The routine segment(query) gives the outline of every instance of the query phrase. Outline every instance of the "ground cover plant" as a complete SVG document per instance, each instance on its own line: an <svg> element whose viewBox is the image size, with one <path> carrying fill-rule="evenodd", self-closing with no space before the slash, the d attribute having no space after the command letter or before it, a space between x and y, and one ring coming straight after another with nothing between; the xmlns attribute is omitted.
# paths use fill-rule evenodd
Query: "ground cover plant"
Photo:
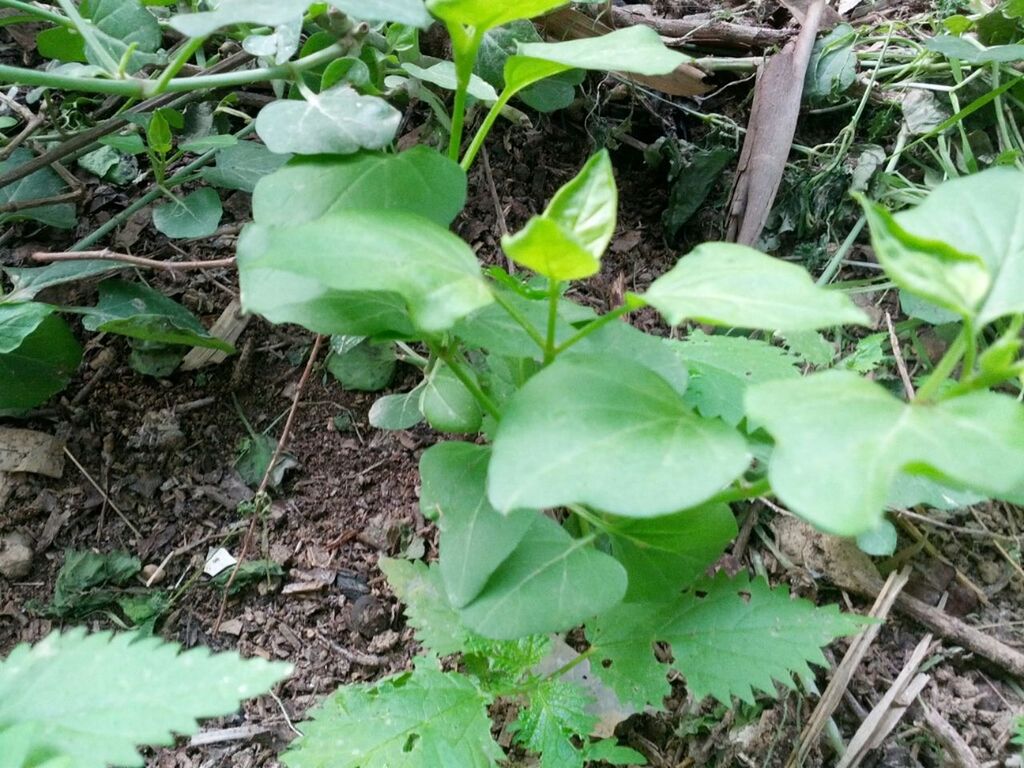
<svg viewBox="0 0 1024 768"><path fill-rule="evenodd" d="M663 77L693 63L644 26L624 27L597 37L546 43L529 22L562 2L499 3L443 0L330 4L226 2L163 19L181 40L166 53L157 16L133 3L77 7L68 0L58 13L20 2L11 6L53 25L39 33L38 50L65 63L45 72L0 65L0 78L48 90L147 99L266 81L276 89L251 123L231 134L216 121L238 111L226 97L199 136L174 105L138 113L87 162L107 175L138 158L152 175L152 226L169 238L201 238L216 231L224 214L219 189L252 191L252 220L239 233L236 259L241 307L275 325L301 326L331 341L327 369L350 389L378 392L392 384L398 359L418 370L417 381L374 402L368 422L397 432L425 424L444 437L420 456L420 508L440 531L436 562L382 557L380 565L423 649L410 668L379 680L340 687L317 707L281 760L288 766L492 766L508 758L490 714L512 707L511 744L551 766L645 763L644 755L597 733L596 697L610 693L626 712L658 711L680 675L694 702L711 697L727 707L785 688L814 689L812 665L826 665L821 648L870 624L858 615L797 598L759 576L715 567L738 532L734 508L766 496L829 535L855 538L873 554L892 554L896 533L886 509L927 505L952 494L1024 505L1024 421L1021 331L1024 326L1024 181L1004 62L1014 61L1015 7L944 20L946 31L887 72L875 58L872 78L914 76L920 60L989 88L966 107L897 142L896 159L918 145L938 161L945 183L912 180L894 165L878 183L857 185L843 209L856 220L852 238L830 258L817 282L805 268L744 245L715 241L698 243L641 291L624 292L602 312L577 299L582 282L599 275L618 223L619 191L611 153L600 149L519 229L501 238L504 267L486 266L450 228L467 203L467 178L501 119L517 119L514 104L548 111L570 106L586 70ZM176 651L148 640L70 633L18 648L0 666L0 689L18 693L0 716L0 750L15 766L139 764L134 748L194 730L194 718L221 715L282 679L284 667ZM185 308L144 283L108 276L120 265L103 258L5 270L11 287L0 299L0 415L24 415L66 387L82 357L69 321L78 316L85 331L126 335L136 371L167 376L191 346L234 352ZM63 654L104 653L119 653L82 684L116 692L132 664L154 667L159 656L188 670L151 681L153 695L198 685L191 676L217 676L224 690L204 689L155 728L129 723L143 711L110 694L128 712L121 732L96 732L87 712L46 708L47 687L19 693L26 673L64 679ZM882 281L895 288L914 325L938 325L951 335L944 353L919 380L877 378L879 335L862 337L871 319L849 294ZM839 28L820 44L809 87L823 103L840 97L856 33ZM69 212L56 205L18 206L63 191L61 178L35 170L9 196L11 218L67 227ZM222 35L263 60L256 69L181 77L182 70ZM879 280L829 287L862 226L868 228ZM428 105L437 134L399 147L404 107L414 98ZM44 290L102 276L94 307L40 302ZM966 118L994 104L999 151L982 158ZM437 20L447 31L453 61L432 60L420 51L418 34ZM851 355L804 364L822 335L859 339ZM270 509L271 444L257 497L246 506L256 521ZM846 161L861 111L834 147L824 177ZM668 338L625 322L646 311L673 329ZM0 176L33 160L17 148L0 165ZM94 245L95 232L72 246L75 252ZM892 45L893 30L870 43ZM994 12L1007 22L992 34Z"/></svg>

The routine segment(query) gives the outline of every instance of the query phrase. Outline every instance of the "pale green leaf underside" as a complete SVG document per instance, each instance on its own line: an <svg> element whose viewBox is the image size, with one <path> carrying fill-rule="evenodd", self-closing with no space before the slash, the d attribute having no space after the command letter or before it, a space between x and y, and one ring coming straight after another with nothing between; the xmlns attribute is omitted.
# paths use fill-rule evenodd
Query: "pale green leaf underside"
<svg viewBox="0 0 1024 768"><path fill-rule="evenodd" d="M741 435L721 422L703 419L692 412L677 391L659 375L618 356L580 356L561 359L532 379L510 402L497 431L488 481L489 500L500 511L521 508L548 508L581 502L623 516L648 517L666 514L698 505L726 487L746 469L750 458Z"/></svg>
<svg viewBox="0 0 1024 768"><path fill-rule="evenodd" d="M309 4L309 0L220 0L215 10L197 13L179 14L170 19L170 26L185 35L191 37L207 36L223 27L245 22L273 27L287 23L302 15Z"/></svg>
<svg viewBox="0 0 1024 768"><path fill-rule="evenodd" d="M442 672L423 663L410 673L386 679L372 685L344 685L311 714L313 719L300 725L304 734L280 760L290 768L473 768L495 768L505 754L491 736L491 722L486 709L491 700L478 689L473 680L456 672Z"/></svg>
<svg viewBox="0 0 1024 768"><path fill-rule="evenodd" d="M789 331L813 330L847 324L869 325L867 316L841 293L817 287L803 268L774 258L742 245L726 243L705 243L682 258L672 270L656 280L642 298L660 311L670 324L677 325L689 320L726 327Z"/></svg>
<svg viewBox="0 0 1024 768"><path fill-rule="evenodd" d="M243 305L246 310L262 314L274 323L293 322L320 333L341 335L412 334L416 328L431 333L447 330L458 320L493 301L471 248L454 235L427 219L403 211L377 211L346 211L329 214L318 220L293 226L250 225L244 230L238 245L239 270Z"/></svg>
<svg viewBox="0 0 1024 768"><path fill-rule="evenodd" d="M777 443L769 465L769 478L776 494L790 509L826 531L851 537L877 527L887 500L899 473L921 474L953 486L974 490L996 497L1012 494L1024 484L1024 407L1008 396L983 391L932 405L908 405L888 393L882 386L847 372L829 372L799 380L771 382L747 390L747 416L770 433Z"/></svg>
<svg viewBox="0 0 1024 768"><path fill-rule="evenodd" d="M457 90L458 81L454 63L449 61L441 61L427 68L421 67L411 63L402 64L404 70L414 77L424 82L432 84L449 91ZM469 95L485 103L493 103L498 100L498 95L493 86L474 73L470 79L468 90Z"/></svg>
<svg viewBox="0 0 1024 768"><path fill-rule="evenodd" d="M263 693L290 673L290 666L256 659L244 660L233 654L212 655L203 648L181 654L179 646L131 634L85 634L84 630L73 630L65 634L54 633L32 647L20 645L0 665L0 740L9 727L35 725L35 747L52 749L70 758L75 768L104 768L108 765L143 766L143 760L136 750L137 745L173 745L173 733L187 735L198 731L197 719L229 714L237 708L241 700Z"/></svg>
<svg viewBox="0 0 1024 768"><path fill-rule="evenodd" d="M655 30L643 25L636 25L596 37L549 43L519 43L518 55L560 64L566 67L602 71L616 71L644 75L661 75L670 73L681 65L692 61L691 57L667 48Z"/></svg>

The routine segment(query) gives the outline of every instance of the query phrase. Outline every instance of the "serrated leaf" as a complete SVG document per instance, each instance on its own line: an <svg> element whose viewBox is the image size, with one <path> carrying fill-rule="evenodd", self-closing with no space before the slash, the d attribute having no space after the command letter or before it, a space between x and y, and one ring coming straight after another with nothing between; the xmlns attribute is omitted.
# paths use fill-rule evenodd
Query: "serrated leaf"
<svg viewBox="0 0 1024 768"><path fill-rule="evenodd" d="M882 512L898 474L902 471L997 497L1012 493L1024 483L1024 406L1007 396L988 392L978 392L935 404L903 403L877 384L848 372L832 371L798 380L763 384L747 391L747 415L775 438L776 444L768 470L773 490L789 508L823 530L852 537L874 528L882 518Z"/></svg>
<svg viewBox="0 0 1024 768"><path fill-rule="evenodd" d="M461 442L444 442L431 447L422 456L420 462L421 491L420 505L426 518L437 519L441 531L439 565L448 597L453 606L460 609L478 595L491 575L516 547L532 524L538 513L530 510L515 510L506 515L499 514L487 501L485 484L490 451L487 447Z"/></svg>
<svg viewBox="0 0 1024 768"><path fill-rule="evenodd" d="M324 334L412 337L418 329L432 334L449 329L458 320L492 301L474 253L461 239L429 220L403 211L346 211L329 214L315 221L292 226L249 225L244 229L237 248L243 307L248 311L259 313L276 323L296 323Z"/></svg>
<svg viewBox="0 0 1024 768"><path fill-rule="evenodd" d="M218 338L211 336L194 315L181 305L144 284L112 279L101 283L99 291L99 301L95 308L77 310L85 315L83 324L88 330L113 333L145 341L217 349L230 354L234 352L234 347Z"/></svg>
<svg viewBox="0 0 1024 768"><path fill-rule="evenodd" d="M531 690L527 706L520 710L518 718L510 727L516 741L530 751L541 755L541 768L583 768L585 754L571 741L575 737L581 737L586 741L597 719L586 711L593 700L580 686L573 683L554 679L544 681Z"/></svg>
<svg viewBox="0 0 1024 768"><path fill-rule="evenodd" d="M24 203L53 197L66 191L66 185L50 167L44 167L0 189L0 204L15 203ZM74 226L76 219L74 205L66 202L22 209L14 212L0 213L0 222L30 219L59 229L69 229ZM34 155L29 149L17 148L5 159L0 162L0 175L5 174L34 159Z"/></svg>
<svg viewBox="0 0 1024 768"><path fill-rule="evenodd" d="M479 595L458 613L466 626L485 637L497 639L514 639L524 635L548 633L568 629L605 610L621 600L627 585L626 572L616 560L592 547L586 539L574 539L552 520L538 515L515 549L494 572Z"/></svg>
<svg viewBox="0 0 1024 768"><path fill-rule="evenodd" d="M671 325L678 325L688 320L726 327L789 331L810 330L848 324L869 325L868 317L840 292L817 287L803 268L771 257L745 246L729 243L705 243L680 260L674 268L654 282L642 298L660 312Z"/></svg>
<svg viewBox="0 0 1024 768"><path fill-rule="evenodd" d="M787 588L772 589L761 579L750 580L745 574L731 580L723 573L700 584L679 598L647 603L628 603L612 610L587 627L596 658L608 663L595 663L594 672L617 691L621 697L641 706L645 701L658 707L668 686L652 685L657 670L663 678L669 667L654 660L652 645L656 641L670 643L674 659L672 666L685 676L688 690L696 701L710 695L729 706L733 696L752 704L755 688L773 694L776 681L793 689L793 675L810 675L809 663L827 665L820 649L837 637L854 633L864 625L863 618L840 613L835 606L820 608L805 600L791 598Z"/></svg>
<svg viewBox="0 0 1024 768"><path fill-rule="evenodd" d="M0 413L18 413L41 404L63 389L77 370L82 354L81 347L64 320L52 314L53 309L41 304L0 304L0 400Z"/></svg>
<svg viewBox="0 0 1024 768"><path fill-rule="evenodd" d="M698 329L693 331L682 341L668 343L689 369L689 383L684 399L706 418L717 417L734 426L739 424L745 416L744 394L749 386L773 380L798 378L800 374L796 367L796 360L784 350L764 342L748 338L718 335L711 336Z"/></svg>
<svg viewBox="0 0 1024 768"><path fill-rule="evenodd" d="M177 200L173 200L154 206L152 214L154 227L169 238L200 238L209 236L216 232L223 214L222 204L218 192L209 188L203 188L192 192Z"/></svg>
<svg viewBox="0 0 1024 768"><path fill-rule="evenodd" d="M626 359L613 356L572 356L560 359L530 380L511 400L498 427L488 481L488 496L499 512L522 507L541 509L579 503L624 516L653 517L696 506L720 491L744 472L750 460L744 439L729 426L694 415L677 391L661 376Z"/></svg>
<svg viewBox="0 0 1024 768"><path fill-rule="evenodd" d="M242 700L262 693L290 673L291 666L257 659L244 660L233 654L212 655L205 648L180 653L180 647L154 638L143 638L133 634L85 634L84 630L73 630L65 634L53 633L34 646L20 645L0 665L0 734L9 728L34 724L37 749L52 749L70 759L75 768L104 768L108 765L143 766L143 759L136 750L137 745L174 745L174 734L188 735L198 731L196 719L231 714Z"/></svg>
<svg viewBox="0 0 1024 768"><path fill-rule="evenodd" d="M257 116L256 131L271 152L290 153L304 155L329 154L351 154L362 149L376 150L388 146L394 138L401 120L401 113L381 98L363 95L346 85L340 85L317 94L307 94L305 101L279 100L265 106Z"/></svg>
<svg viewBox="0 0 1024 768"><path fill-rule="evenodd" d="M472 634L462 622L457 611L448 600L438 565L434 564L428 567L424 562L385 558L380 558L379 565L381 571L385 574L392 589L404 605L407 623L416 630L416 637L425 648L440 656L460 652L465 648Z"/></svg>
<svg viewBox="0 0 1024 768"><path fill-rule="evenodd" d="M340 688L312 713L313 719L302 724L303 735L280 759L289 768L476 768L495 768L505 754L491 736L491 724L487 708L491 701L470 678L455 672L442 672L423 663L412 672L385 679L373 685L348 685Z"/></svg>
<svg viewBox="0 0 1024 768"><path fill-rule="evenodd" d="M221 188L253 193L261 179L274 173L290 159L289 155L272 153L263 145L253 141L242 141L220 150L216 155L214 167L202 169L201 176L209 184ZM292 189L292 200L296 197Z"/></svg>
<svg viewBox="0 0 1024 768"><path fill-rule="evenodd" d="M994 168L983 172L944 183L930 193L922 204L894 215L893 222L912 240L904 242L903 248L914 247L918 260L930 257L939 265L949 261L950 253L959 254L956 262L963 265L957 272L964 272L965 286L949 286L950 290L959 290L965 303L973 302L979 324L984 325L1004 316L1024 312L1024 239L1019 234L1024 228L1024 174L1012 168ZM970 267L972 258L980 259L985 265L992 286L979 302L974 301L981 287L981 277L976 267ZM925 294L916 281L913 286L908 282L904 287L938 303L939 296ZM882 235L889 242L889 236L874 226L872 236ZM902 284L904 275L897 273L889 275ZM932 243L923 252L917 248L923 243Z"/></svg>
<svg viewBox="0 0 1024 768"><path fill-rule="evenodd" d="M430 148L418 146L399 154L360 153L346 157L321 156L297 158L256 185L253 201L254 220L261 224L296 224L317 219L328 213L350 209L401 210L421 215L447 228L465 205L467 184L466 175L456 163Z"/></svg>
<svg viewBox="0 0 1024 768"><path fill-rule="evenodd" d="M727 504L713 504L669 515L643 520L617 520L609 530L612 553L626 569L630 580L625 600L656 599L678 592L698 579L720 556L738 533L735 517Z"/></svg>

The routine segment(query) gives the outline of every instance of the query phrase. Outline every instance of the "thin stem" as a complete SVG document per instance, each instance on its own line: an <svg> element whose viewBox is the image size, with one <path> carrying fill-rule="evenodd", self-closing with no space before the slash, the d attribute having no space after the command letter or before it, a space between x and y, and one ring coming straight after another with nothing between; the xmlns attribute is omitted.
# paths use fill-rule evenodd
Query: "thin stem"
<svg viewBox="0 0 1024 768"><path fill-rule="evenodd" d="M962 382L966 381L973 377L977 353L977 340L974 333L973 322L965 321L964 326L966 347L962 364L960 380Z"/></svg>
<svg viewBox="0 0 1024 768"><path fill-rule="evenodd" d="M33 260L46 263L55 262L89 260L106 260L122 263L133 266L169 271L195 270L221 268L235 266L237 258L233 257L221 259L175 262L156 260L118 253L105 249L96 251L36 252L31 255Z"/></svg>
<svg viewBox="0 0 1024 768"><path fill-rule="evenodd" d="M966 335L972 332L965 326L926 380L918 389L915 402L928 402L934 399L942 385L948 380L967 350L968 344Z"/></svg>
<svg viewBox="0 0 1024 768"><path fill-rule="evenodd" d="M561 296L559 281L549 278L548 307L548 314L545 345L544 346L544 365L550 364L555 358L557 354L557 333L558 303Z"/></svg>
<svg viewBox="0 0 1024 768"><path fill-rule="evenodd" d="M476 30L468 31L460 25L452 24L449 28L449 34L452 40L457 79L455 97L453 105L452 120L449 149L449 156L455 162L459 162L468 98L468 91L476 60L482 40L482 34Z"/></svg>
<svg viewBox="0 0 1024 768"><path fill-rule="evenodd" d="M506 88L492 106L483 120L474 137L461 162L462 169L468 172L483 146L486 139L502 111L508 104L512 97L517 91Z"/></svg>
<svg viewBox="0 0 1024 768"><path fill-rule="evenodd" d="M0 7L8 7L67 28L75 28L71 20L64 16L20 0L0 0Z"/></svg>
<svg viewBox="0 0 1024 768"><path fill-rule="evenodd" d="M500 292L496 291L493 294L495 300L529 336L538 346L543 351L546 347L545 339L527 318L505 297Z"/></svg>
<svg viewBox="0 0 1024 768"><path fill-rule="evenodd" d="M546 680L550 681L559 679L580 664L589 659L596 651L596 647L592 646L559 668L550 673L546 676Z"/></svg>
<svg viewBox="0 0 1024 768"><path fill-rule="evenodd" d="M766 478L761 479L748 485L739 484L741 485L731 487L721 492L708 500L705 504L722 503L731 503L759 498L767 495L772 492L770 481Z"/></svg>
<svg viewBox="0 0 1024 768"><path fill-rule="evenodd" d="M585 338L601 328L631 312L634 308L623 305L593 321L581 329L574 335L565 341L554 350L556 356L562 353Z"/></svg>
<svg viewBox="0 0 1024 768"><path fill-rule="evenodd" d="M472 395L483 409L497 421L501 416L501 411L490 397L481 389L479 385L450 351L436 344L430 344L432 353L446 364L453 373Z"/></svg>
<svg viewBox="0 0 1024 768"><path fill-rule="evenodd" d="M185 43L162 73L157 81L156 88L158 93L163 92L168 86L170 82L187 63L196 52L203 46L207 39L204 35L200 37L194 38Z"/></svg>
<svg viewBox="0 0 1024 768"><path fill-rule="evenodd" d="M75 28L84 40L87 47L93 49L94 53L100 58L104 68L112 75L118 72L119 64L100 43L90 22L86 21L79 13L72 0L56 0Z"/></svg>

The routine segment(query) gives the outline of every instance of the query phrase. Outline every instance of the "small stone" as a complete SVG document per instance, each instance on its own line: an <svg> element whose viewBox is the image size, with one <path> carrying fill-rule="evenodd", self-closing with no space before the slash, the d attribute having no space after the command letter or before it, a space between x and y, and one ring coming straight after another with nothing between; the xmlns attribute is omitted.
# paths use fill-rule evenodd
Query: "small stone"
<svg viewBox="0 0 1024 768"><path fill-rule="evenodd" d="M986 585L992 585L999 581L1002 575L1002 570L997 562L991 560L981 561L978 567L980 576Z"/></svg>
<svg viewBox="0 0 1024 768"><path fill-rule="evenodd" d="M15 533L0 537L0 574L11 581L24 578L30 573L34 554L27 537L21 534Z"/></svg>
<svg viewBox="0 0 1024 768"><path fill-rule="evenodd" d="M242 621L238 619L232 619L222 623L219 630L220 633L238 637L242 634L243 626Z"/></svg>
<svg viewBox="0 0 1024 768"><path fill-rule="evenodd" d="M364 637L371 638L388 628L390 621L389 612L382 602L370 595L366 595L356 600L352 608L350 627Z"/></svg>
<svg viewBox="0 0 1024 768"><path fill-rule="evenodd" d="M147 585L152 586L159 584L165 580L166 576L166 572L157 565L153 564L148 564L141 570L141 575L144 581Z"/></svg>
<svg viewBox="0 0 1024 768"><path fill-rule="evenodd" d="M398 632L388 629L374 637L370 642L367 649L370 654L380 654L388 652L395 648L402 639Z"/></svg>

